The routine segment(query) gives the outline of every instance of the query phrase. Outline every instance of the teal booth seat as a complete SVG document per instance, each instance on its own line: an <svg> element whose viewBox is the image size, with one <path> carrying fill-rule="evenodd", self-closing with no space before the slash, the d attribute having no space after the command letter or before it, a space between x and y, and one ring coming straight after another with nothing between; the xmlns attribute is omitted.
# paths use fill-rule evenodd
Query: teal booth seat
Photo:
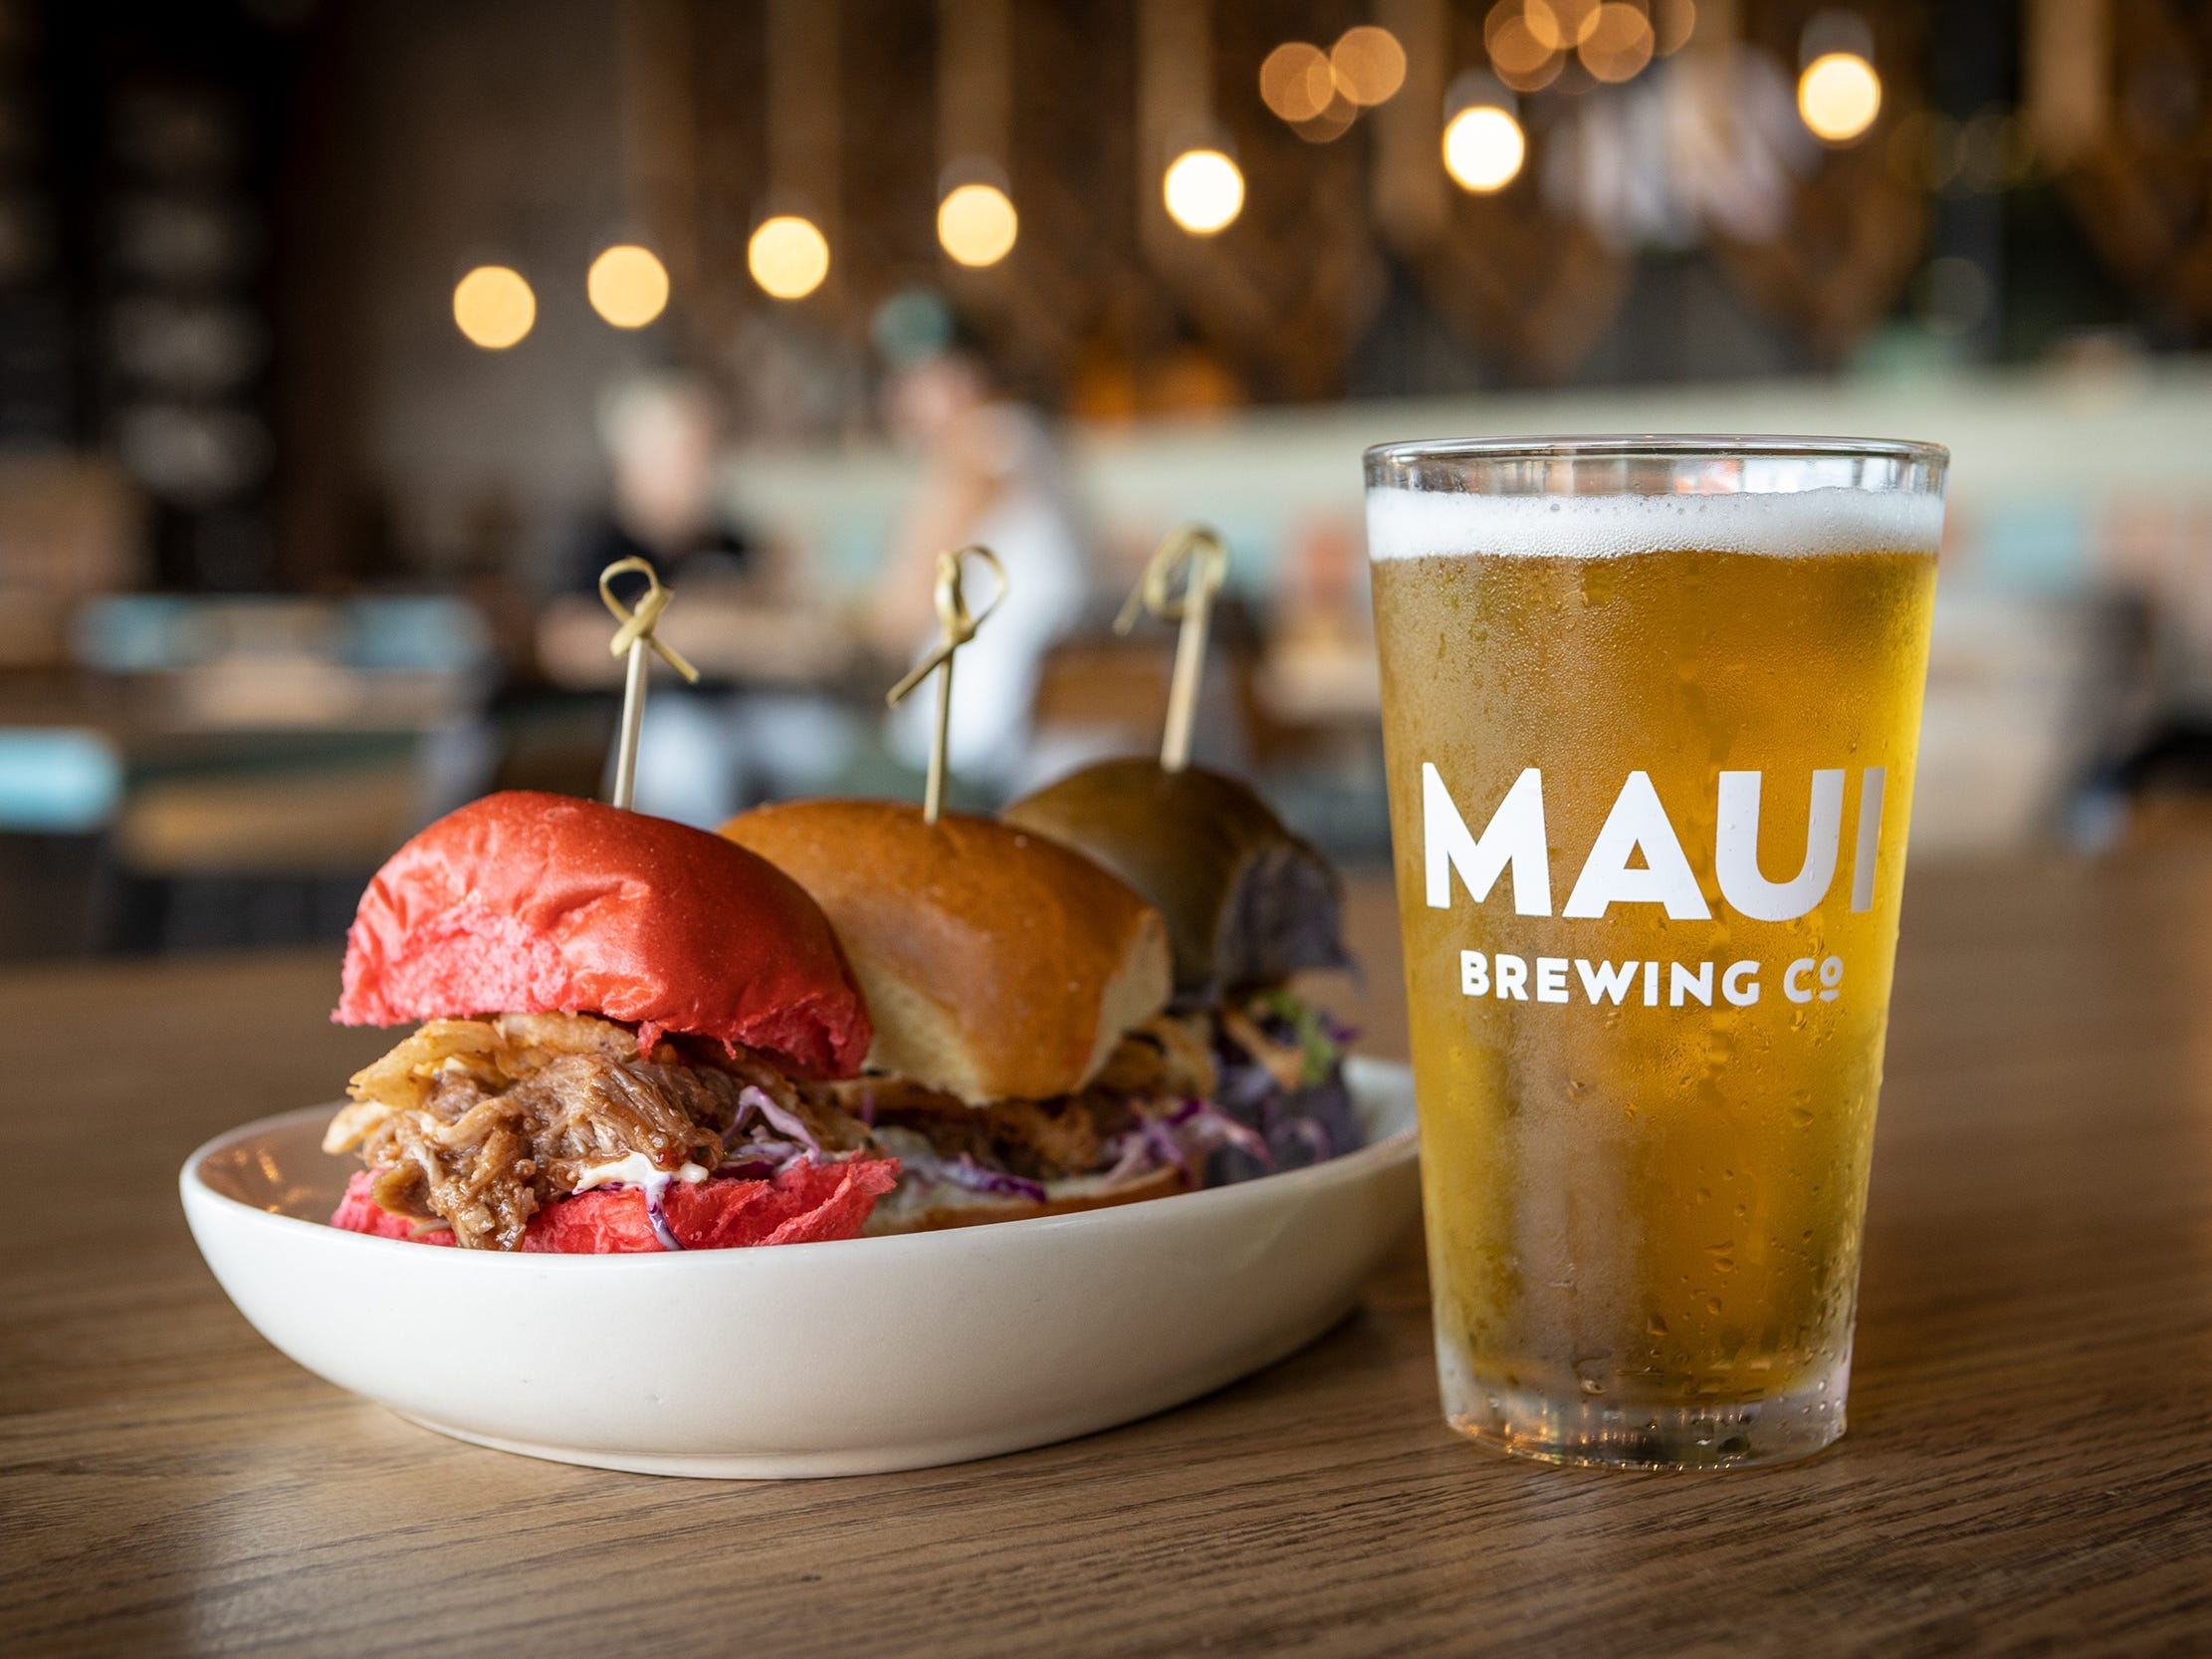
<svg viewBox="0 0 2212 1659"><path fill-rule="evenodd" d="M480 613L468 600L437 594L396 594L326 600L269 595L193 596L131 592L93 599L79 609L72 624L71 649L80 665L109 674L166 673L211 662L272 653L307 655L362 671L449 672L480 670L490 661L492 639Z"/></svg>
<svg viewBox="0 0 2212 1659"><path fill-rule="evenodd" d="M0 832L81 833L97 832L111 824L121 798L123 779L120 759L111 745L98 733L66 728L0 728Z"/></svg>

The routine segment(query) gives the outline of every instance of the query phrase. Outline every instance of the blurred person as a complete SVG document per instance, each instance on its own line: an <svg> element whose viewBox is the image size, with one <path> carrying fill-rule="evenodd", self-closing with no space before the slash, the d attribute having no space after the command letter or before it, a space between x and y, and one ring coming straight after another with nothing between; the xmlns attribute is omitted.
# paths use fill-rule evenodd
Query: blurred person
<svg viewBox="0 0 2212 1659"><path fill-rule="evenodd" d="M1084 547L1052 434L1040 413L1010 397L978 349L934 297L909 295L888 304L874 332L892 369L883 392L884 419L892 437L924 459L922 482L900 523L865 615L870 638L885 655L911 663L937 642L941 631L934 605L936 558L943 551L981 543L996 554L1006 571L1006 594L958 660L948 759L955 776L990 791L1011 791L1026 781L1033 702L1046 652L1079 622L1089 591ZM936 705L934 696L915 696L891 713L886 737L896 757L914 767L926 765ZM993 595L980 580L969 598L978 613Z"/></svg>
<svg viewBox="0 0 2212 1659"><path fill-rule="evenodd" d="M609 388L600 399L594 426L610 472L606 505L586 516L576 529L562 587L595 591L599 574L609 564L630 557L648 557L672 585L680 576L754 577L759 562L752 547L724 518L719 498L723 438L718 410L706 388L685 375L665 372L636 376Z"/></svg>
<svg viewBox="0 0 2212 1659"><path fill-rule="evenodd" d="M725 452L721 413L705 386L685 376L661 372L614 385L601 400L596 427L610 472L608 504L578 527L567 586L595 592L601 570L624 558L645 557L668 584L693 599L774 610L791 605L803 585L797 573L743 536L725 517L721 499ZM853 717L823 696L803 690L748 688L698 689L655 678L640 731L634 805L640 811L709 829L769 796L818 791L845 764L860 740Z"/></svg>

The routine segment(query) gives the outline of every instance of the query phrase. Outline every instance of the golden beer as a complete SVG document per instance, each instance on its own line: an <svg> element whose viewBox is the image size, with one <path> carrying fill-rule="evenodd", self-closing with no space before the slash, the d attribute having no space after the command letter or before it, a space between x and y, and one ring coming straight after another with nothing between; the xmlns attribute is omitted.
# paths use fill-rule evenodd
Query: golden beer
<svg viewBox="0 0 2212 1659"><path fill-rule="evenodd" d="M1894 467L1919 488L1827 487L1685 499L1618 490L1622 466L1594 468L1601 493L1486 497L1385 483L1371 495L1372 569L1438 1355L1448 1418L1472 1437L1544 1459L1647 1467L1759 1463L1808 1454L1842 1433L1870 1153L1880 1071L1940 524L1941 459L1901 450ZM1627 476L1696 477L1703 456L1673 453Z"/></svg>

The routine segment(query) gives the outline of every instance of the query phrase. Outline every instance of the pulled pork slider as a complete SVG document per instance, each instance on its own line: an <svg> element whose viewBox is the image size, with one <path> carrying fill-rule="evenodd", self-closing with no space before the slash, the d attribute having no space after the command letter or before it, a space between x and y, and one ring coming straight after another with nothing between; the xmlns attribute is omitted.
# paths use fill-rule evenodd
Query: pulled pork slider
<svg viewBox="0 0 2212 1659"><path fill-rule="evenodd" d="M874 1040L862 1077L810 1084L809 1097L859 1115L902 1167L898 1188L873 1213L870 1232L906 1231L1037 1216L1151 1198L1198 1184L1206 1157L1225 1137L1250 1137L1210 1104L1216 1080L1210 1054L1160 1017L1170 994L1170 953L1163 918L1123 881L1055 842L986 819L947 814L931 826L916 807L879 801L812 801L766 807L731 820L721 832L779 866L820 902L847 951L874 1018Z"/></svg>
<svg viewBox="0 0 2212 1659"><path fill-rule="evenodd" d="M1258 794L1238 780L1196 767L1169 771L1150 758L1129 758L1087 766L1003 810L1002 822L1078 850L1129 884L1163 913L1174 950L1175 1014L1186 1040L1209 1051L1219 1074L1216 1104L1260 1139L1262 1151L1243 1141L1224 1143L1213 1156L1207 1177L1218 1183L1318 1161L1360 1145L1361 1133L1343 1077L1342 1050L1351 1035L1294 993L1289 982L1300 972L1351 966L1342 938L1342 882L1324 854L1288 830Z"/></svg>
<svg viewBox="0 0 2212 1659"><path fill-rule="evenodd" d="M422 830L387 862L364 893L349 935L336 1022L357 1025L425 1024L353 1079L324 1147L363 1158L332 1223L350 1230L465 1248L591 1253L718 1248L855 1236L898 1173L861 1125L801 1084L853 1074L872 1040L867 1010L829 924L803 890L769 864L717 835L571 797L510 791L475 802Z"/></svg>

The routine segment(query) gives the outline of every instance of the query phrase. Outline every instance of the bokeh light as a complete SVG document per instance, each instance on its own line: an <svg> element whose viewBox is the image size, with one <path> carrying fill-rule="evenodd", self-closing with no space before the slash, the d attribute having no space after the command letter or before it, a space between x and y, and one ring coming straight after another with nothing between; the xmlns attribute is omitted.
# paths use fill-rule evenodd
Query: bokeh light
<svg viewBox="0 0 2212 1659"><path fill-rule="evenodd" d="M941 202L937 218L938 238L946 253L959 264L972 268L990 267L1005 257L1014 245L1018 232L1018 217L1007 194L991 183L972 182L955 187Z"/></svg>
<svg viewBox="0 0 2212 1659"><path fill-rule="evenodd" d="M1345 31L1329 53L1328 63L1335 87L1354 105L1371 108L1386 102L1403 87L1407 68L1406 54L1397 39L1387 29L1373 25L1359 25Z"/></svg>
<svg viewBox="0 0 2212 1659"><path fill-rule="evenodd" d="M670 290L669 277L661 261L649 249L624 243L607 248L594 259L587 272L586 289L590 305L603 320L616 328L637 329L652 323L666 307Z"/></svg>
<svg viewBox="0 0 2212 1659"><path fill-rule="evenodd" d="M1183 152L1169 165L1163 180L1163 196L1168 213L1180 227L1193 234L1211 236L1234 221L1242 207L1245 186L1239 169L1230 157L1217 149L1196 149Z"/></svg>
<svg viewBox="0 0 2212 1659"><path fill-rule="evenodd" d="M1844 145L1857 139L1871 127L1880 112L1881 98L1880 82L1871 63L1854 53L1834 52L1820 56L1805 68L1798 84L1798 108L1806 126L1825 142Z"/></svg>
<svg viewBox="0 0 2212 1659"><path fill-rule="evenodd" d="M453 314L458 329L470 343L482 349L496 351L509 349L529 335L536 320L536 299L530 284L516 271L505 266L479 266L462 277L453 293Z"/></svg>
<svg viewBox="0 0 2212 1659"><path fill-rule="evenodd" d="M1694 0L1656 0L1653 10L1653 25L1658 53L1663 57L1679 50L1692 38L1696 25L1696 11Z"/></svg>
<svg viewBox="0 0 2212 1659"><path fill-rule="evenodd" d="M1519 13L1530 33L1547 51L1570 52L1588 38L1597 26L1599 13L1603 8L1600 0L1520 0Z"/></svg>
<svg viewBox="0 0 2212 1659"><path fill-rule="evenodd" d="M1292 123L1292 130L1306 142L1316 144L1331 142L1350 129L1360 113L1359 107L1339 93L1322 112L1311 119Z"/></svg>
<svg viewBox="0 0 2212 1659"><path fill-rule="evenodd" d="M799 215L777 215L763 222L748 243L748 267L758 285L774 299L798 300L812 293L826 279L831 254L824 234L809 220Z"/></svg>
<svg viewBox="0 0 2212 1659"><path fill-rule="evenodd" d="M1476 193L1489 193L1505 187L1520 172L1526 153L1526 140L1519 122L1509 112L1489 105L1477 105L1458 112L1446 125L1442 139L1443 162L1449 175L1463 188Z"/></svg>
<svg viewBox="0 0 2212 1659"><path fill-rule="evenodd" d="M1608 0L1593 10L1579 31L1577 53L1585 69L1599 82L1620 83L1633 79L1651 62L1656 44L1650 21L1640 7L1621 0Z"/></svg>
<svg viewBox="0 0 2212 1659"><path fill-rule="evenodd" d="M1290 41L1276 47L1261 64L1259 75L1260 94L1267 108L1278 118L1293 124L1314 119L1326 112L1337 93L1330 58L1316 46L1303 41Z"/></svg>
<svg viewBox="0 0 2212 1659"><path fill-rule="evenodd" d="M1500 0L1485 19L1485 44L1491 70L1499 80L1518 92L1534 92L1550 84L1561 72L1564 66L1557 15L1541 0Z"/></svg>

